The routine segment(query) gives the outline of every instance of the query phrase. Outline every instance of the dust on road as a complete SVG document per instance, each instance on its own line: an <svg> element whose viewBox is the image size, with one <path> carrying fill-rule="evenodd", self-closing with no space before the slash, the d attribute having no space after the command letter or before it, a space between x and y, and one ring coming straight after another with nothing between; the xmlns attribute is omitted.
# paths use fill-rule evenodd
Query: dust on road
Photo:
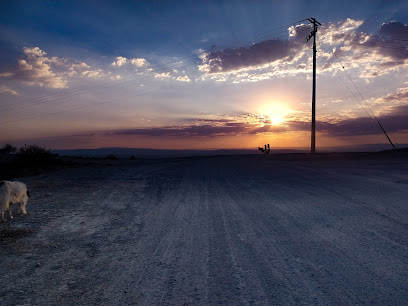
<svg viewBox="0 0 408 306"><path fill-rule="evenodd" d="M408 299L408 167L405 159L319 161L315 160L286 161L266 159L262 156L236 156L158 160L145 163L120 162L113 166L94 165L64 170L24 179L33 195L27 206L29 216L16 216L8 235L0 236L0 253L2 272L0 280L0 305L143 305L224 304L228 305L325 304L406 304Z"/></svg>

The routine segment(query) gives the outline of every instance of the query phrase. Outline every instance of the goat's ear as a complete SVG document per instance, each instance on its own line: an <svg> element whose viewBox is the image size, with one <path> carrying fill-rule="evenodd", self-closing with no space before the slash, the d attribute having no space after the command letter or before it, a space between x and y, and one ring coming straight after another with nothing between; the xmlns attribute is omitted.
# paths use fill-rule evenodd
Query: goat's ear
<svg viewBox="0 0 408 306"><path fill-rule="evenodd" d="M26 193L29 198L30 196L30 191L29 193L28 189Z"/></svg>

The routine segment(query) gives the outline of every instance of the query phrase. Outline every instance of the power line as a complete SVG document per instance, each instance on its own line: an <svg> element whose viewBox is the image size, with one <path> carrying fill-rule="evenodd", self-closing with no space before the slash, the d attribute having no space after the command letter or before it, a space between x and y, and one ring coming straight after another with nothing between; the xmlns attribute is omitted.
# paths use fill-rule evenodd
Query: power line
<svg viewBox="0 0 408 306"><path fill-rule="evenodd" d="M7 105L0 107L0 111L13 111L22 108L24 108L39 104L51 102L59 100L66 98L81 95L90 92L97 91L115 86L122 85L131 82L140 77L141 77L140 72L130 72L122 74L122 76L131 75L137 74L131 78L132 79L114 83L115 84L111 84L111 81L107 81L94 85L96 82L90 84L68 89L63 90L59 92L35 98L25 100L12 104ZM162 70L168 70L168 66L173 64L177 64L184 59L188 59L187 63L198 60L196 59L198 58L189 56L173 62L161 64L148 69L155 69L159 67L166 66L156 71L157 72L162 72ZM290 26L305 20L301 20L294 23L289 24L267 31L262 32L261 34L268 32L275 31L284 27ZM170 67L170 69L178 68L179 69L186 67L191 65L180 67ZM141 79L147 79L150 76L146 76ZM280 38L279 36L274 38Z"/></svg>
<svg viewBox="0 0 408 306"><path fill-rule="evenodd" d="M378 38L386 40L395 41L399 41L408 42L408 40L402 39L391 38L382 36L366 34L364 33L365 34L357 33L353 33L354 36L358 36L359 35L364 36L362 35L366 36Z"/></svg>
<svg viewBox="0 0 408 306"><path fill-rule="evenodd" d="M361 106L370 118L374 120L373 116L368 111L356 96L351 90L341 77L338 74L337 76L340 80L343 85L350 93L354 98ZM327 61L332 68L335 69L329 61ZM371 112L371 109L370 110Z"/></svg>
<svg viewBox="0 0 408 306"><path fill-rule="evenodd" d="M380 44L370 43L364 42L366 43L357 43L351 42L349 43L353 45L364 46L368 46L384 48L396 49L404 51L408 51L407 47L386 45Z"/></svg>
<svg viewBox="0 0 408 306"><path fill-rule="evenodd" d="M334 55L339 62L341 66L346 73L349 78L353 84L355 88L360 95L363 100L372 113L373 117L378 124L378 125L387 138L391 145L392 145L394 149L396 149L395 145L393 143L383 127L376 116L375 115L370 108L367 102L363 96L360 91L357 87L355 83L352 79L343 65L335 53L334 54Z"/></svg>
<svg viewBox="0 0 408 306"><path fill-rule="evenodd" d="M278 29L284 28L286 27L295 25L299 23L307 20L308 19L305 19L301 20L291 23L278 27L274 29L265 31L257 34L255 36L261 35L268 32L274 31Z"/></svg>
<svg viewBox="0 0 408 306"><path fill-rule="evenodd" d="M0 109L3 111L10 111L28 107L44 103L57 101L62 99L69 98L80 95L86 93L99 91L104 89L133 82L137 76L136 76L131 79L117 83L111 84L104 86L97 86L95 89L91 90L84 90L71 93L68 95L58 96L52 99L40 100L29 103L28 104L13 106L10 107L5 109ZM176 67L179 69L194 65L196 64L190 61L185 62L187 63L191 63L180 67ZM143 78L139 79L140 81L149 78L149 76L144 76ZM157 72L161 72L159 69ZM106 81L104 84L108 84Z"/></svg>
<svg viewBox="0 0 408 306"><path fill-rule="evenodd" d="M36 118L40 118L43 117L71 111L76 110L88 108L98 106L105 104L107 104L127 99L145 95L152 93L156 93L165 90L163 89L159 89L159 90L147 92L141 94L128 96L115 99L106 101L78 107L74 108L67 109L49 113L36 116L33 116L20 119L13 120L2 122L0 122L0 126L1 125L18 122L24 120L28 120Z"/></svg>
<svg viewBox="0 0 408 306"><path fill-rule="evenodd" d="M373 35L366 33L350 33L342 31L338 31L338 33L343 34L349 35L347 34L349 34L353 36L363 37L363 38L368 36L369 37L379 38L384 40L391 41L395 41L408 42L408 39L402 39L394 38L383 36L377 35ZM326 27L328 26L327 24L323 24L322 27Z"/></svg>
<svg viewBox="0 0 408 306"><path fill-rule="evenodd" d="M131 80L126 80L112 84L111 81L105 81L96 85L90 84L77 87L71 89L65 90L52 94L41 96L41 97L24 100L14 104L11 104L0 107L0 111L8 111L26 107L41 103L51 102L57 100L74 96L111 87L124 84L132 81L136 78L140 77L143 75L132 73L125 73L122 75L134 75ZM180 63L181 59L167 64L163 64L155 66L148 69L154 69L161 66ZM162 70L168 70L168 66L155 71L158 72L162 72ZM187 66L183 66L181 67L170 67L170 69L178 68L179 69ZM195 60L189 56L190 60L187 63ZM145 75L143 79L147 78L149 77Z"/></svg>
<svg viewBox="0 0 408 306"><path fill-rule="evenodd" d="M94 104L77 107L58 111L53 112L45 114L35 116L31 116L19 119L2 122L0 122L0 125L3 125L11 123L15 123L20 121L34 119L57 114L82 109L93 107L101 105L108 104L122 100L127 99L134 97L142 96L147 94L161 92L159 91L163 91L166 89L159 89L159 90L147 92L139 94L115 99L102 102L94 103ZM60 100L65 98L67 97L61 97L57 99L53 99L52 101ZM193 64L191 64L178 68L183 68L187 66L191 66ZM44 102L48 102L50 101L46 101ZM130 82L132 81L127 81Z"/></svg>

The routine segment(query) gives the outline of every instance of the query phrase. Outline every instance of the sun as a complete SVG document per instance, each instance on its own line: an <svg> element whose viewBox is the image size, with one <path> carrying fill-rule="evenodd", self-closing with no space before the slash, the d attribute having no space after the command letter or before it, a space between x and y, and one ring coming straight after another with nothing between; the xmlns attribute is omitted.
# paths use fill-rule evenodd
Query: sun
<svg viewBox="0 0 408 306"><path fill-rule="evenodd" d="M273 103L271 103L262 107L261 107L260 111L264 116L267 119L269 119L271 124L274 125L280 125L284 123L288 114L294 111L289 108L289 107L283 104Z"/></svg>

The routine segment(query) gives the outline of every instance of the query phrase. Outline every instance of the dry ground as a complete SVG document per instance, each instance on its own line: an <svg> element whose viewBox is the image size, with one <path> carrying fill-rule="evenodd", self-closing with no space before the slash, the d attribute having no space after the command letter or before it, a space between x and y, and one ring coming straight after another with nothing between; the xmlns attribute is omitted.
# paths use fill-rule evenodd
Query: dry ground
<svg viewBox="0 0 408 306"><path fill-rule="evenodd" d="M179 305L188 304L265 305L296 304L345 305L358 304L381 305L400 305L408 303L408 160L405 156L369 158L358 157L320 158L300 158L288 155L284 158L257 156L170 159L142 162L121 161L108 165L92 165L62 170L22 179L29 187L32 197L27 206L29 216L16 216L9 228L4 223L0 236L1 275L0 280L0 305Z"/></svg>

